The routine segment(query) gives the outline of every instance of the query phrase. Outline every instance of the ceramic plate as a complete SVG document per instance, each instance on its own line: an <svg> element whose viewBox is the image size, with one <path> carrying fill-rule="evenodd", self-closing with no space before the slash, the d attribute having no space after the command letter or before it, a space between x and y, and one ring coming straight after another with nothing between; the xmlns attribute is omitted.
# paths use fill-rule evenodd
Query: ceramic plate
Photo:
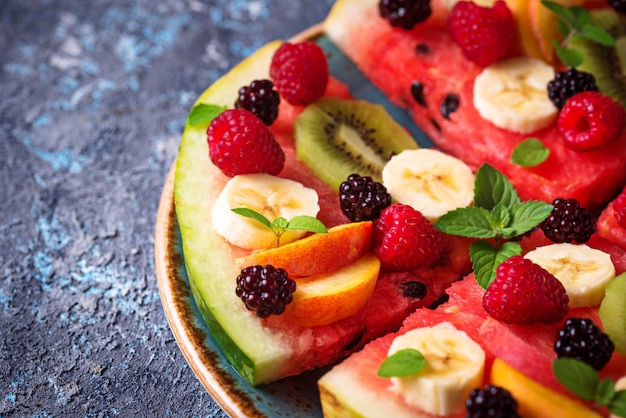
<svg viewBox="0 0 626 418"><path fill-rule="evenodd" d="M192 369L205 388L223 409L232 417L321 417L322 413L317 390L316 381L325 370L314 371L259 387L251 387L230 365L212 338L193 299L186 273L180 235L174 209L173 198L174 170L172 165L163 189L156 220L155 241L155 257L157 281L163 307L176 341ZM348 85L354 97L383 104L396 120L409 129L420 145L427 146L432 145L425 135L414 126L407 113L391 105L382 93L369 83L347 58L341 54L321 32L321 26L316 26L293 38L292 41L307 39L317 42L325 51L328 57L331 74Z"/></svg>

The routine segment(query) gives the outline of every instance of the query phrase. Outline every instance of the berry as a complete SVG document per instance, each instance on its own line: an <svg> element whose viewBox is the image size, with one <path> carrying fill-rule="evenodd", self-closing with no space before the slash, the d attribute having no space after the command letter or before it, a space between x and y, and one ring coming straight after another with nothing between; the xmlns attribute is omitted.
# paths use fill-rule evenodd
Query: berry
<svg viewBox="0 0 626 418"><path fill-rule="evenodd" d="M613 202L613 207L614 215L619 226L626 229L626 186Z"/></svg>
<svg viewBox="0 0 626 418"><path fill-rule="evenodd" d="M566 145L573 150L582 151L603 146L618 137L624 130L625 111L622 105L609 97L598 92L586 91L575 95L566 102L557 119L557 128Z"/></svg>
<svg viewBox="0 0 626 418"><path fill-rule="evenodd" d="M372 239L373 251L379 258L384 269L400 270L416 268L428 265L433 265L439 262L443 249L443 234L435 228L433 224L418 211L407 205L401 204L394 204L382 210L379 218L375 220Z"/></svg>
<svg viewBox="0 0 626 418"><path fill-rule="evenodd" d="M465 403L467 413L465 418L519 418L518 407L518 403L509 391L503 388L489 384L482 389L473 389L470 393Z"/></svg>
<svg viewBox="0 0 626 418"><path fill-rule="evenodd" d="M566 199L558 198L553 201L554 207L549 217L539 225L546 237L556 243L570 243L572 242L583 243L587 242L596 231L596 223L595 219L587 209L580 207L579 202L574 198Z"/></svg>
<svg viewBox="0 0 626 418"><path fill-rule="evenodd" d="M240 87L238 98L235 103L235 108L242 108L250 111L263 121L264 124L269 126L275 121L278 115L278 109L280 102L280 97L273 84L270 80L255 80L248 86Z"/></svg>
<svg viewBox="0 0 626 418"><path fill-rule="evenodd" d="M430 0L380 0L378 5L380 16L388 20L392 26L409 30L413 28L419 23L428 19L432 12L430 5Z"/></svg>
<svg viewBox="0 0 626 418"><path fill-rule="evenodd" d="M457 2L454 6L448 19L448 29L453 39L462 50L466 57L480 66L487 66L503 58L515 43L515 32L512 28L517 26L513 16L503 0L499 0L491 7L482 7L472 2L464 1Z"/></svg>
<svg viewBox="0 0 626 418"><path fill-rule="evenodd" d="M496 277L484 294L483 306L487 313L496 319L506 323L520 324L543 323L547 324L559 321L567 314L569 299L561 282L545 269L522 256L517 255L509 258L500 264L496 271Z"/></svg>
<svg viewBox="0 0 626 418"><path fill-rule="evenodd" d="M260 173L277 174L282 170L285 160L285 154L273 135L258 117L246 109L230 109L224 111L213 120L207 130L207 137L211 161L226 175L232 177L239 174Z"/></svg>
<svg viewBox="0 0 626 418"><path fill-rule="evenodd" d="M320 46L310 40L294 44L286 42L282 44L274 54L270 68L270 75L275 84L277 90L286 101L293 105L307 105L322 97L326 89L329 78L328 62L324 53Z"/></svg>
<svg viewBox="0 0 626 418"><path fill-rule="evenodd" d="M603 332L599 327L595 325L591 319L583 318L568 318L563 326L558 333L558 338L554 345L554 349L558 357L573 358L588 364L597 370L601 370L609 361L614 350L614 345L608 335Z"/></svg>
<svg viewBox="0 0 626 418"><path fill-rule="evenodd" d="M616 11L620 13L625 13L626 15L626 0L608 0L608 4Z"/></svg>
<svg viewBox="0 0 626 418"><path fill-rule="evenodd" d="M275 268L270 265L263 266L255 265L242 269L237 279L236 295L241 298L247 308L256 312L257 317L265 318L272 314L279 315L283 313L287 304L291 302L293 298L293 293L296 289L296 282L288 277L287 272L281 268Z"/></svg>
<svg viewBox="0 0 626 418"><path fill-rule="evenodd" d="M391 197L386 188L381 183L374 181L371 177L367 176L363 177L357 174L351 174L346 181L342 182L339 189L341 210L350 220L354 222L374 220L380 216L380 212L385 208L391 205Z"/></svg>
<svg viewBox="0 0 626 418"><path fill-rule="evenodd" d="M574 96L575 94L586 91L598 91L594 76L589 73L579 71L574 68L571 68L566 71L557 72L554 79L548 83L548 94L550 99L559 110L562 109L568 99Z"/></svg>

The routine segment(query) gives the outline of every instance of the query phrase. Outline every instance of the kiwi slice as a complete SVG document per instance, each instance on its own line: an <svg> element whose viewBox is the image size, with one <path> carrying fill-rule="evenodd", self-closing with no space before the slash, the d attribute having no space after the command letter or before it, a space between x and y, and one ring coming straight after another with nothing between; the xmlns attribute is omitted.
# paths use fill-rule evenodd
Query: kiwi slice
<svg viewBox="0 0 626 418"><path fill-rule="evenodd" d="M626 306L625 302L626 288L626 273L622 273L607 284L605 291L605 295L600 305L598 313L605 331L613 342L617 351L626 355Z"/></svg>
<svg viewBox="0 0 626 418"><path fill-rule="evenodd" d="M610 8L592 11L592 19L594 23L608 31L615 38L615 45L611 47L603 46L584 38L579 38L572 42L571 46L581 52L584 57L583 63L577 69L593 74L600 92L609 95L626 106L626 16L617 13Z"/></svg>
<svg viewBox="0 0 626 418"><path fill-rule="evenodd" d="M389 115L383 106L361 100L351 99L323 98L307 106L295 121L294 134L298 158L312 170L316 176L335 190L353 173L371 177L380 182L383 167L390 158L404 150L418 148L417 143L408 132Z"/></svg>

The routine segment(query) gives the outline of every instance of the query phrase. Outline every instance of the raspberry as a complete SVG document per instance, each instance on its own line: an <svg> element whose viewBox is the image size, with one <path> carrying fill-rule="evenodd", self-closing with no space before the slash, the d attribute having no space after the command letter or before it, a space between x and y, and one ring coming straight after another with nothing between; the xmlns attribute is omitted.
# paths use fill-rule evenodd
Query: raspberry
<svg viewBox="0 0 626 418"><path fill-rule="evenodd" d="M254 310L259 317L265 318L272 314L279 315L283 313L287 304L291 303L296 287L295 281L289 278L286 271L281 268L275 268L270 265L262 266L256 265L242 269L237 279L236 295L241 298L248 309Z"/></svg>
<svg viewBox="0 0 626 418"><path fill-rule="evenodd" d="M550 99L559 110L562 109L568 99L574 96L575 94L586 91L598 91L598 88L595 82L595 77L589 73L579 71L574 68L571 68L566 71L557 72L554 79L548 83L548 94Z"/></svg>
<svg viewBox="0 0 626 418"><path fill-rule="evenodd" d="M617 12L626 14L626 0L608 0L608 4Z"/></svg>
<svg viewBox="0 0 626 418"><path fill-rule="evenodd" d="M242 108L250 111L262 120L265 125L271 125L276 119L278 115L278 109L280 102L280 97L273 84L270 80L255 80L248 86L244 86L239 89L239 96L235 103L235 108Z"/></svg>
<svg viewBox="0 0 626 418"><path fill-rule="evenodd" d="M522 324L541 323L549 324L559 321L567 314L569 299L561 282L546 270L531 261L517 255L509 258L500 264L496 271L496 277L485 293L483 299L483 306L487 313L496 319L506 323Z"/></svg>
<svg viewBox="0 0 626 418"><path fill-rule="evenodd" d="M409 30L413 28L419 23L425 21L431 15L432 11L430 5L430 0L380 0L378 4L380 16L388 20L392 26Z"/></svg>
<svg viewBox="0 0 626 418"><path fill-rule="evenodd" d="M375 220L372 240L373 252L380 258L382 267L387 269L398 270L410 269L439 263L443 249L443 234L435 228L433 224L418 211L407 205L401 204L394 204L382 210L379 218Z"/></svg>
<svg viewBox="0 0 626 418"><path fill-rule="evenodd" d="M573 150L582 151L603 146L618 137L624 131L624 109L621 104L601 93L592 91L577 93L566 102L557 119L557 128L566 145Z"/></svg>
<svg viewBox="0 0 626 418"><path fill-rule="evenodd" d="M293 105L306 105L315 101L322 97L326 89L329 78L328 62L324 53L320 46L313 42L306 41L294 44L286 42L274 53L270 68L270 75L280 95L288 102Z"/></svg>
<svg viewBox="0 0 626 418"><path fill-rule="evenodd" d="M273 135L258 117L246 109L230 109L224 111L213 120L207 130L207 137L211 161L226 175L232 177L239 174L264 173L275 175L282 170L285 160L285 154Z"/></svg>
<svg viewBox="0 0 626 418"><path fill-rule="evenodd" d="M563 326L558 333L558 338L554 345L554 349L558 357L573 358L584 362L590 365L597 370L601 370L609 361L614 350L614 345L609 336L602 331L591 319L583 318L568 318Z"/></svg>
<svg viewBox="0 0 626 418"><path fill-rule="evenodd" d="M494 418L519 418L518 407L518 403L509 391L503 388L489 384L482 389L473 389L470 393L465 403L467 413L465 418L481 418L485 417Z"/></svg>
<svg viewBox="0 0 626 418"><path fill-rule="evenodd" d="M590 213L587 209L580 207L579 202L575 199L566 199L558 198L553 201L554 207L549 217L539 225L546 237L556 243L569 243L573 242L582 243L586 243L597 230L595 218Z"/></svg>
<svg viewBox="0 0 626 418"><path fill-rule="evenodd" d="M371 177L367 176L363 177L357 174L351 174L346 181L342 182L339 189L340 199L340 206L344 214L353 222L375 220L383 209L391 205L391 197L386 188L380 183L374 181Z"/></svg>
<svg viewBox="0 0 626 418"><path fill-rule="evenodd" d="M613 207L614 215L619 226L626 229L626 186L613 202Z"/></svg>
<svg viewBox="0 0 626 418"><path fill-rule="evenodd" d="M453 39L459 46L467 58L481 66L488 66L506 55L515 42L515 29L516 23L510 11L503 0L499 0L491 7L482 7L472 2L464 1L457 2L454 6L448 19L448 28Z"/></svg>

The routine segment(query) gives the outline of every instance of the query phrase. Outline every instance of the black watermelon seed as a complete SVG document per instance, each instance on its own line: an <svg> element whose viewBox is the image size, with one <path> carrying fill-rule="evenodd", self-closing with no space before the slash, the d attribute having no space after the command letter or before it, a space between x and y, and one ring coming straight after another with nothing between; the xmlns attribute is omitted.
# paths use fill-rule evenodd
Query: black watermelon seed
<svg viewBox="0 0 626 418"><path fill-rule="evenodd" d="M427 287L424 283L417 281L411 281L400 284L400 287L402 291L402 294L406 297L417 299L423 299L426 295L428 291Z"/></svg>
<svg viewBox="0 0 626 418"><path fill-rule="evenodd" d="M357 347L361 342L366 332L367 328L365 326L355 337L352 341L345 346L344 347L344 351L350 351Z"/></svg>
<svg viewBox="0 0 626 418"><path fill-rule="evenodd" d="M435 301L430 305L427 307L430 309L435 309L442 304L448 301L449 300L449 296L448 294L444 294L441 296Z"/></svg>
<svg viewBox="0 0 626 418"><path fill-rule="evenodd" d="M443 117L449 120L449 116L458 109L459 105L459 97L453 93L449 93L442 102L440 109Z"/></svg>
<svg viewBox="0 0 626 418"><path fill-rule="evenodd" d="M441 132L441 128L437 121L435 119L431 119L431 122L435 129L439 132Z"/></svg>
<svg viewBox="0 0 626 418"><path fill-rule="evenodd" d="M416 45L415 50L418 54L422 54L425 55L430 53L430 49L428 45L423 43L420 43Z"/></svg>
<svg viewBox="0 0 626 418"><path fill-rule="evenodd" d="M411 93L416 102L422 106L422 107L426 107L427 106L425 98L423 91L424 86L421 82L417 81L414 81L411 86Z"/></svg>

